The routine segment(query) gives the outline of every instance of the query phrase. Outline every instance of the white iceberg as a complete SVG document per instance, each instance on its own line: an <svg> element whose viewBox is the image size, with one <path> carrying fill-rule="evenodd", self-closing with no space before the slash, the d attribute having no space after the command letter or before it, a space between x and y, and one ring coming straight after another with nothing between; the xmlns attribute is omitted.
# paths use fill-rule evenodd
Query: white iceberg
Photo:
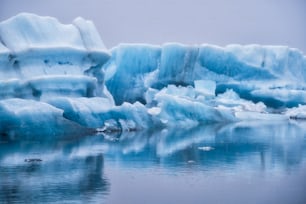
<svg viewBox="0 0 306 204"><path fill-rule="evenodd" d="M286 110L285 115L291 118L292 119L299 119L306 120L306 105L298 105L300 106L289 109Z"/></svg>
<svg viewBox="0 0 306 204"><path fill-rule="evenodd" d="M24 97L31 98L31 89L36 89L31 85L40 83L40 87L45 86L52 86L51 84L59 90L63 89L66 94L78 92L78 88L75 89L76 81L80 82L83 89L96 89L94 95L101 96L107 95L103 92L104 84L103 73L100 68L108 60L110 56L92 22L79 18L76 19L73 24L63 25L54 18L48 17L42 17L32 14L23 13L0 23L0 84L4 84L11 90L7 93L1 90L3 96L23 98ZM44 81L49 85L42 85ZM81 95L86 96L86 91ZM69 81L71 81L71 85L69 88ZM14 87L9 87L10 83ZM36 97L34 92L32 96ZM15 80L13 84L11 80Z"/></svg>
<svg viewBox="0 0 306 204"><path fill-rule="evenodd" d="M93 23L79 17L66 26L53 17L42 17L32 14L22 13L0 23L0 81L1 135L10 132L10 127L22 129L22 124L50 124L49 131L58 126L59 121L64 121L82 128L93 129L100 131L126 131L166 127L193 127L200 124L217 123L234 123L238 121L265 120L275 121L304 118L304 107L306 103L306 57L299 50L283 46L239 45L230 45L223 47L205 44L199 45L186 45L175 43L169 43L162 45L134 44L121 44L108 51Z"/></svg>

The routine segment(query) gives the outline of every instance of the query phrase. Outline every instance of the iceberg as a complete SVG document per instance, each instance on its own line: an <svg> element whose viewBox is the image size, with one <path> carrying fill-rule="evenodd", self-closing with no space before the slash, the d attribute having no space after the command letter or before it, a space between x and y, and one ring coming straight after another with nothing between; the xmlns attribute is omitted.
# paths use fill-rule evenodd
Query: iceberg
<svg viewBox="0 0 306 204"><path fill-rule="evenodd" d="M63 117L63 110L57 108L53 106L43 102L37 102L39 101L11 98L13 99L0 100L0 130L1 136L7 137L9 139L22 139L19 137L30 139L38 139L44 137L52 136L52 138L61 138L67 135L78 135L87 134L95 131L83 127L78 124Z"/></svg>
<svg viewBox="0 0 306 204"><path fill-rule="evenodd" d="M63 24L53 17L43 17L27 13L22 13L0 23L0 119L1 123L0 132L4 135L22 135L26 127L41 128L48 134L56 134L55 130L72 128L87 131L129 131L170 127L179 127L190 128L200 125L232 123L257 120L280 121L305 118L306 94L306 57L300 50L283 46L247 45L230 45L223 47L208 44L196 45L187 45L176 43L168 43L161 45L137 44L121 44L109 50L105 46L93 23L80 17L76 18L71 24Z"/></svg>
<svg viewBox="0 0 306 204"><path fill-rule="evenodd" d="M299 119L306 120L306 105L300 105L297 107L293 107L295 108L288 109L285 111L285 115L293 119Z"/></svg>
<svg viewBox="0 0 306 204"><path fill-rule="evenodd" d="M237 45L230 45L224 48L216 46L204 44L199 46L190 46L172 43L160 46L156 46L139 44L126 44L120 45L112 49L112 56L109 63L105 64L104 68L107 73L116 73L110 75L106 82L107 86L114 97L117 105L125 101L134 102L138 100L143 100L143 91L151 87L161 89L169 84L182 85L194 85L195 80L212 80L216 82L216 94L223 93L228 89L232 89L239 94L240 97L256 102L261 101L260 99L272 106L278 108L278 105L269 103L269 101L274 99L280 101L305 103L304 99L300 96L287 94L287 97L276 98L277 93L272 95L265 90L283 89L288 91L295 90L305 90L306 76L306 59L302 52L296 49L279 46L271 46L249 45L245 46ZM126 96L116 92L116 87L122 83L130 89L136 86L131 93ZM132 84L126 84L128 80L133 80ZM121 80L125 76L125 80Z"/></svg>
<svg viewBox="0 0 306 204"><path fill-rule="evenodd" d="M99 97L90 98L86 98L82 97L78 98L58 97L60 98L54 98L47 101L51 105L63 111L63 117L79 124L85 127L96 128L99 132L106 125L109 129L116 130L128 130L126 131L141 129L148 129L152 119L150 118L146 108L143 104L137 102L133 104L125 103L120 106L114 106L110 103L108 99ZM112 124L110 126L106 124Z"/></svg>
<svg viewBox="0 0 306 204"><path fill-rule="evenodd" d="M69 25L64 25L58 22L57 19L49 17L42 17L32 14L22 13L12 18L0 23L0 77L1 83L8 87L8 91L1 89L1 94L5 98L31 98L36 97L38 93L49 92L53 89L62 91L63 95L72 94L87 96L86 90L89 90L89 95L104 96L103 72L101 70L101 66L109 59L110 55L99 36L92 22L79 18ZM79 87L75 87L78 82L80 83Z"/></svg>

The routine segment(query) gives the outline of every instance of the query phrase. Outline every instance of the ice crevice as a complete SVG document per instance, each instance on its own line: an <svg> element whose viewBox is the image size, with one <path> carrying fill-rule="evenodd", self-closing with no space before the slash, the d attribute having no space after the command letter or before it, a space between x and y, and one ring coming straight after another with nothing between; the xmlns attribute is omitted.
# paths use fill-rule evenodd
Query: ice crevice
<svg viewBox="0 0 306 204"><path fill-rule="evenodd" d="M120 44L110 50L106 48L93 22L78 17L70 24L62 24L55 18L38 16L34 14L22 13L0 23L0 133L6 135L22 135L27 127L40 127L47 134L65 132L73 127L78 130L117 131L131 131L143 129L174 127L186 128L213 123L233 123L241 121L261 120L274 121L289 121L293 119L306 119L306 56L297 49L284 46L248 45L230 45L223 47L208 44L196 45L187 45L176 43L168 43L161 45L139 44Z"/></svg>

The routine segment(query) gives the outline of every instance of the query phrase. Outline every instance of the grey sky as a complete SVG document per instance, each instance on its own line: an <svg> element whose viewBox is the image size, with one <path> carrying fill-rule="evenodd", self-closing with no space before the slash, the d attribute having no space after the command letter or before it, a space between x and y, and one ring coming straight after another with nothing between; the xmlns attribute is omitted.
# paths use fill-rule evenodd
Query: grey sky
<svg viewBox="0 0 306 204"><path fill-rule="evenodd" d="M80 16L93 21L97 27L105 43L109 48L123 42L160 44L166 42L178 42L192 44L210 43L220 45L224 45L232 43L249 44L253 43L278 45L286 45L299 48L306 54L306 0L202 0L157 0L153 1L137 0L25 0L0 0L0 21L4 20L20 12L30 12L42 15L48 15L56 17L63 23L70 23L75 17Z"/></svg>

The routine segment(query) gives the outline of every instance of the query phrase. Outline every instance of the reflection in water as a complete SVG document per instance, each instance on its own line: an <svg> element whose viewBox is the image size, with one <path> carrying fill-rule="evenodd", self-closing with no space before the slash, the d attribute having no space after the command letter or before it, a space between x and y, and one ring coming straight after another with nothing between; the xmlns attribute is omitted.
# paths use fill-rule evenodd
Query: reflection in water
<svg viewBox="0 0 306 204"><path fill-rule="evenodd" d="M164 130L150 134L144 133L140 134L132 133L126 133L121 135L118 141L108 142L104 143L105 152L110 160L115 160L123 165L136 166L135 161L139 161L140 165L150 167L154 165L165 167L180 167L184 168L188 164L192 164L197 167L208 170L213 170L214 168L227 167L232 168L236 166L240 168L243 163L243 168L249 167L252 170L255 166L261 169L289 170L305 161L306 151L306 140L305 142L306 131L302 126L306 124L282 123L250 123L237 123L224 126L216 125L204 126L183 131L173 130Z"/></svg>
<svg viewBox="0 0 306 204"><path fill-rule="evenodd" d="M88 202L99 203L103 201L116 202L114 199L117 189L116 177L123 179L118 184L129 188L126 176L120 177L120 173L127 170L131 172L146 172L149 168L150 172L146 177L159 178L155 173L161 169L166 172L188 177L184 172L190 172L196 175L204 171L206 175L218 173L222 175L231 174L237 175L249 172L261 172L268 175L285 175L298 172L306 168L306 136L305 123L267 123L249 122L224 125L209 125L186 130L166 129L154 132L128 132L116 135L104 134L73 138L53 141L46 136L39 140L14 140L3 137L0 141L0 203L10 203L14 202L29 203L55 203L72 202L83 203ZM306 198L302 196L296 199L301 202ZM122 204L129 200L121 200ZM173 185L171 189L179 188ZM149 183L141 183L145 186ZM170 196L169 192L163 192ZM305 181L302 187L306 186ZM189 202L193 202L192 197Z"/></svg>
<svg viewBox="0 0 306 204"><path fill-rule="evenodd" d="M78 202L83 203L97 199L101 199L109 192L109 182L104 176L103 172L104 160L103 154L99 153L94 155L73 155L73 151L83 144L81 142L69 141L64 141L51 143L22 141L13 141L0 144L1 149L0 152L0 202L12 203L18 201L24 203L49 203ZM31 161L31 158L38 158L42 161Z"/></svg>

